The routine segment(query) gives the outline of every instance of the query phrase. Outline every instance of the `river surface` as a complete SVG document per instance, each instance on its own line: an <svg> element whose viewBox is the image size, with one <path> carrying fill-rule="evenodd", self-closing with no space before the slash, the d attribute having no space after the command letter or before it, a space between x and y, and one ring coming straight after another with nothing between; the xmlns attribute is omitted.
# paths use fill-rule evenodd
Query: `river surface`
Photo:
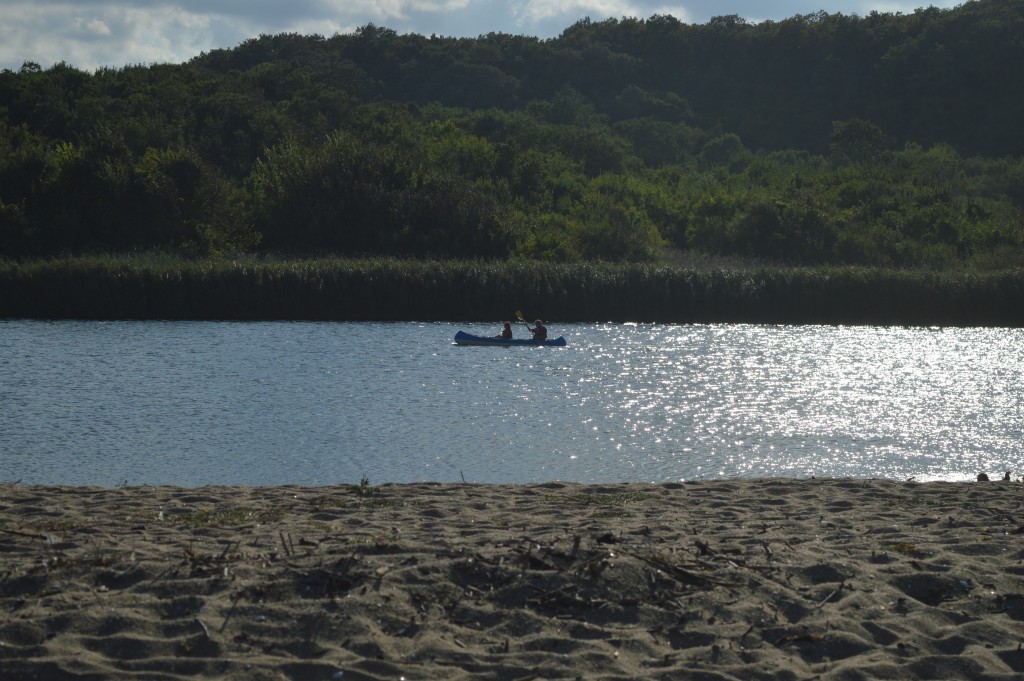
<svg viewBox="0 0 1024 681"><path fill-rule="evenodd" d="M727 478L831 476L960 481L1024 468L1024 331L1017 329L937 329L821 326L550 324L550 332L567 338L567 348L453 346L456 330L493 336L501 325L422 323L51 322L0 320L0 483L92 485L306 485L427 481L524 483L554 480L586 482L653 482Z"/></svg>

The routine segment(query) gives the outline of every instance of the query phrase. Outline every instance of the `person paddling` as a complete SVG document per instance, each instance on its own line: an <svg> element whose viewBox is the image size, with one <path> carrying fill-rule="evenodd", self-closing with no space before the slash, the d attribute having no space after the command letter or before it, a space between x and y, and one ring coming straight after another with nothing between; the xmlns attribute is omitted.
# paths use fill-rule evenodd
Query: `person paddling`
<svg viewBox="0 0 1024 681"><path fill-rule="evenodd" d="M534 323L534 327L530 328L529 324L526 324L527 328L533 335L533 340L546 340L547 336L547 329L543 325L541 320L537 319Z"/></svg>

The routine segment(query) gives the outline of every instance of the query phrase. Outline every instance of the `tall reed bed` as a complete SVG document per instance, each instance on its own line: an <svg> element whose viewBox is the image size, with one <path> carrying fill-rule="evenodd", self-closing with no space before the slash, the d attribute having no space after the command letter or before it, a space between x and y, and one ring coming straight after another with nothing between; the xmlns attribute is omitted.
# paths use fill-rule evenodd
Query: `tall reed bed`
<svg viewBox="0 0 1024 681"><path fill-rule="evenodd" d="M724 322L996 326L1024 327L1024 270L938 272L853 268L714 267L703 269L664 265L562 264L523 262L432 261L381 259L265 259L185 260L172 258L108 256L17 263L0 261L0 317L102 319L344 320L500 320L521 310L528 316L557 321Z"/></svg>

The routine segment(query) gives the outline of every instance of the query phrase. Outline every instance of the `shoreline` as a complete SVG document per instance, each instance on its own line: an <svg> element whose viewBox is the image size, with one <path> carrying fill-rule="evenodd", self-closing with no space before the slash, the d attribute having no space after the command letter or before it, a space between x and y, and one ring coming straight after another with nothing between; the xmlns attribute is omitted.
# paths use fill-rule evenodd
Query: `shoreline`
<svg viewBox="0 0 1024 681"><path fill-rule="evenodd" d="M676 483L540 484L423 483L260 487L146 487L124 488L0 485L0 604L0 664L12 678L117 678L338 679L703 678L732 679L1019 678L1024 671L1024 498L1020 482L905 482L871 479L765 479Z"/></svg>

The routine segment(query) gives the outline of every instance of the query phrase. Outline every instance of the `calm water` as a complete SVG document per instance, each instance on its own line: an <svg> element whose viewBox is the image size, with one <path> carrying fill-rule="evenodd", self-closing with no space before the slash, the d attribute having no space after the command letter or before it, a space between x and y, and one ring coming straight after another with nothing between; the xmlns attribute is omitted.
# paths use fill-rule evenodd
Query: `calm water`
<svg viewBox="0 0 1024 681"><path fill-rule="evenodd" d="M495 335L501 325L439 324L125 322L121 323L0 321L0 482L79 484L322 484L413 481L530 482L558 479L585 482L694 480L699 478L838 476L970 480L978 471L1024 470L1024 331L1000 329L923 329L854 327L692 326L587 324L550 327L570 343L565 349L455 347L450 341L458 329Z"/></svg>

